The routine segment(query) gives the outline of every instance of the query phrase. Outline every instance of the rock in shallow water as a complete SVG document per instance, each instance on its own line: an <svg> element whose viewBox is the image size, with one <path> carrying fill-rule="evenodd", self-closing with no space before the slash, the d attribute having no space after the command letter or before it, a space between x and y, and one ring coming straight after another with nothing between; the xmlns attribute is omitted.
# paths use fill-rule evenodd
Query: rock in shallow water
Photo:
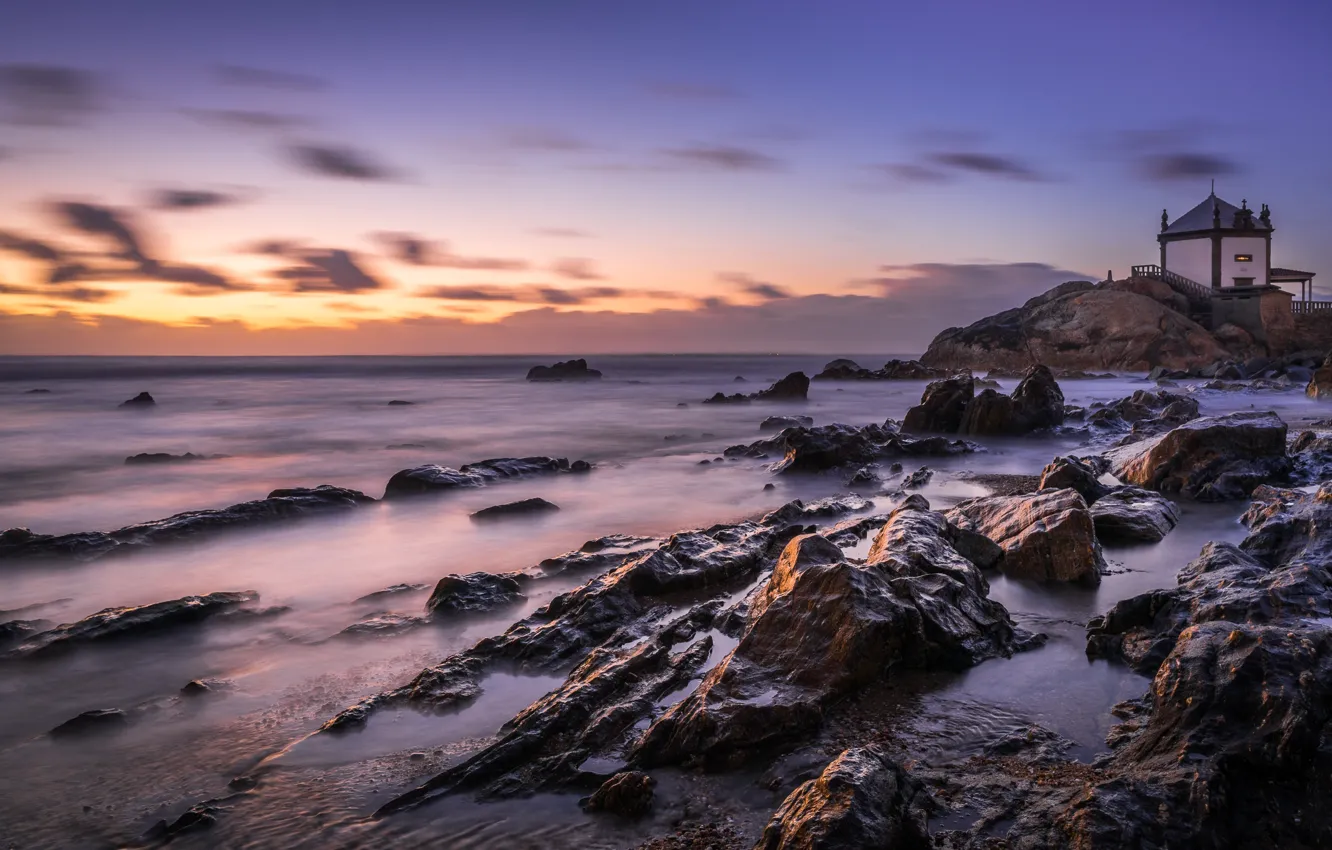
<svg viewBox="0 0 1332 850"><path fill-rule="evenodd" d="M583 803L585 810L608 812L632 818L639 818L648 813L653 803L655 781L647 774L636 771L627 771L615 775L606 781L589 797Z"/></svg>
<svg viewBox="0 0 1332 850"><path fill-rule="evenodd" d="M723 454L729 458L781 458L770 468L779 473L821 472L842 467L860 466L885 458L913 456L918 457L948 456L976 451L979 447L962 440L950 440L944 437L912 438L901 435L888 425L871 425L859 428L841 423L807 428L789 428L774 437L747 445L731 446Z"/></svg>
<svg viewBox="0 0 1332 850"><path fill-rule="evenodd" d="M585 359L580 358L556 363L550 366L537 365L530 369L525 378L529 381L547 382L596 380L603 377L602 372L589 367Z"/></svg>
<svg viewBox="0 0 1332 850"><path fill-rule="evenodd" d="M1245 498L1260 484L1283 482L1293 467L1286 453L1287 425L1273 412L1242 412L1220 416L1195 419L1158 437L1133 443L1108 452L1112 473L1125 482L1166 493L1175 493L1201 501L1218 501Z"/></svg>
<svg viewBox="0 0 1332 850"><path fill-rule="evenodd" d="M1082 496L1074 489L1042 491L1029 495L979 497L963 501L946 513L949 521L960 527L982 534L1004 549L1004 557L999 569L1011 577L1037 580L1098 584L1105 565L1100 546L1096 538L1092 516Z"/></svg>
<svg viewBox="0 0 1332 850"><path fill-rule="evenodd" d="M130 719L127 713L120 709L94 709L82 713L50 730L49 735L53 738L72 738L123 730L130 725Z"/></svg>
<svg viewBox="0 0 1332 850"><path fill-rule="evenodd" d="M31 657L50 654L90 644L111 640L144 636L162 630L200 622L258 600L260 595L254 591L218 592L202 596L189 596L174 600L136 607L108 608L81 620L34 635L6 654L10 657Z"/></svg>
<svg viewBox="0 0 1332 850"><path fill-rule="evenodd" d="M437 617L451 614L484 612L522 600L521 583L512 576L479 572L446 576L437 583L426 604L427 613Z"/></svg>
<svg viewBox="0 0 1332 850"><path fill-rule="evenodd" d="M123 402L118 406L121 408L145 408L155 406L156 402L152 395L145 391L128 400Z"/></svg>
<svg viewBox="0 0 1332 850"><path fill-rule="evenodd" d="M737 393L729 396L719 392L703 401L709 404L746 403L753 401L805 401L807 397L810 380L803 372L794 372L786 376L764 390L747 395Z"/></svg>
<svg viewBox="0 0 1332 850"><path fill-rule="evenodd" d="M540 456L521 458L496 458L465 465L457 469L430 464L399 471L387 483L384 498L388 499L447 492L458 489L479 487L505 480L552 474L588 471L591 467L586 461L577 461L570 465L567 459Z"/></svg>
<svg viewBox="0 0 1332 850"><path fill-rule="evenodd" d="M806 416L769 416L759 424L759 431L780 431L792 427L811 427L814 421L812 417Z"/></svg>
<svg viewBox="0 0 1332 850"><path fill-rule="evenodd" d="M926 825L930 802L925 788L876 746L845 750L816 779L806 782L789 795L767 825L754 850L848 850L882 848L897 850L927 850L932 847Z"/></svg>
<svg viewBox="0 0 1332 850"><path fill-rule="evenodd" d="M482 509L471 514L470 518L476 521L487 521L524 516L528 516L559 511L559 506L544 499L535 497L514 502L497 505Z"/></svg>
<svg viewBox="0 0 1332 850"><path fill-rule="evenodd" d="M1178 524L1180 517L1177 507L1169 500L1157 493L1135 487L1116 488L1097 499L1090 509L1097 537L1102 540L1113 542L1156 542L1162 539Z"/></svg>

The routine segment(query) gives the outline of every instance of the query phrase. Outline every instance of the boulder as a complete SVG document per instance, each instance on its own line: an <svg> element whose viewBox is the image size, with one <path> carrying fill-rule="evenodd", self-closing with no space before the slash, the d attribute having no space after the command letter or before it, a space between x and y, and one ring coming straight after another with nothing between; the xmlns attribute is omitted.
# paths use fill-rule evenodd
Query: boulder
<svg viewBox="0 0 1332 850"><path fill-rule="evenodd" d="M1177 427L1163 435L1122 446L1107 453L1114 475L1125 482L1166 493L1174 493L1200 501L1220 501L1244 498L1261 484L1284 480L1293 466L1286 454L1287 425L1273 412L1240 412L1217 417L1198 418Z"/></svg>
<svg viewBox="0 0 1332 850"><path fill-rule="evenodd" d="M202 596L190 596L143 606L108 608L73 623L61 625L55 628L32 636L5 654L9 657L33 657L54 654L90 644L99 644L114 640L141 637L180 626L198 623L258 600L260 595L254 591L217 592Z"/></svg>
<svg viewBox="0 0 1332 850"><path fill-rule="evenodd" d="M934 470L925 466L906 476L903 480L901 484L902 489L919 489L925 486L930 482L934 475Z"/></svg>
<svg viewBox="0 0 1332 850"><path fill-rule="evenodd" d="M1104 494L1091 505L1091 514L1098 539L1110 542L1158 542L1178 524L1180 517L1177 507L1170 501L1158 493L1135 487L1121 487Z"/></svg>
<svg viewBox="0 0 1332 850"><path fill-rule="evenodd" d="M1078 492L1089 505L1093 504L1102 496L1109 492L1111 488L1099 480L1106 470L1098 458L1077 458L1070 456L1059 457L1043 468L1037 489L1072 489Z"/></svg>
<svg viewBox="0 0 1332 850"><path fill-rule="evenodd" d="M571 465L567 459L541 456L519 458L495 458L464 465L458 469L429 464L400 471L392 476L386 486L384 498L390 499L447 492L458 489L479 487L507 480L560 473L586 471L592 467L584 461L578 461Z"/></svg>
<svg viewBox="0 0 1332 850"><path fill-rule="evenodd" d="M932 382L925 389L920 404L909 409L903 421L903 430L909 432L955 434L961 430L968 408L974 397L974 383L970 374Z"/></svg>
<svg viewBox="0 0 1332 850"><path fill-rule="evenodd" d="M513 576L480 572L446 576L437 583L426 604L426 611L433 617L453 614L483 612L514 603L523 599L521 583Z"/></svg>
<svg viewBox="0 0 1332 850"><path fill-rule="evenodd" d="M965 500L947 512L948 522L983 535L998 544L1005 551L1000 569L1010 577L1035 580L1099 584L1105 564L1100 545L1096 538L1092 516L1084 499L1075 489L1042 490L1031 495L989 496Z"/></svg>
<svg viewBox="0 0 1332 850"><path fill-rule="evenodd" d="M525 377L529 381L539 381L550 382L595 380L603 377L602 372L588 367L587 360L580 358L556 363L549 366L538 365L531 368Z"/></svg>
<svg viewBox="0 0 1332 850"><path fill-rule="evenodd" d="M649 775L636 771L627 771L616 774L602 784L583 804L584 810L607 812L631 818L638 818L646 815L652 806L655 782Z"/></svg>
<svg viewBox="0 0 1332 850"><path fill-rule="evenodd" d="M514 502L497 505L485 508L470 514L470 518L476 521L486 521L555 512L560 510L559 506L542 498L534 497Z"/></svg>
<svg viewBox="0 0 1332 850"><path fill-rule="evenodd" d="M787 797L766 826L754 850L849 850L853 848L892 848L896 850L928 850L933 846L927 830L927 814L930 809L929 793L879 747L870 746L843 751L816 779L805 782Z"/></svg>
<svg viewBox="0 0 1332 850"><path fill-rule="evenodd" d="M145 408L155 406L155 400L151 394L145 391L140 393L134 397L121 403L119 408Z"/></svg>
<svg viewBox="0 0 1332 850"><path fill-rule="evenodd" d="M1042 363L1054 368L1147 371L1159 364L1176 370L1206 365L1229 356L1226 350L1208 331L1182 314L1145 295L1094 286L1084 282L1070 282L1032 299L1024 305L980 320L965 328L949 328L936 336L920 360L926 367L952 369L993 369L1020 370Z"/></svg>

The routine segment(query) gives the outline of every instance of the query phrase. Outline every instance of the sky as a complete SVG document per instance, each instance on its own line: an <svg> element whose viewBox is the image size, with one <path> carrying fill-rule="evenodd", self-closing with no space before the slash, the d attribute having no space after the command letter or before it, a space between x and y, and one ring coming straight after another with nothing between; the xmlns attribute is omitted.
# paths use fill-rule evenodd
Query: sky
<svg viewBox="0 0 1332 850"><path fill-rule="evenodd" d="M328 0L201 2L9 0L0 29L0 354L398 354L676 352L920 352L937 331L1001 311L1066 280L1126 276L1130 264L1155 262L1161 209L1178 216L1206 197L1213 179L1221 198L1272 207L1274 264L1317 272L1315 296L1332 298L1332 159L1332 6L1324 2L1137 2L778 0L505 0L351 3Z"/></svg>

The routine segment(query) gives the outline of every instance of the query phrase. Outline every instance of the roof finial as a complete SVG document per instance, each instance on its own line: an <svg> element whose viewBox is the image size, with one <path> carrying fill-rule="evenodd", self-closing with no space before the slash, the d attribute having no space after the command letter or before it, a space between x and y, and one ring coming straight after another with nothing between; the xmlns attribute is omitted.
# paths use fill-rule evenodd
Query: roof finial
<svg viewBox="0 0 1332 850"><path fill-rule="evenodd" d="M1215 195L1215 180L1213 177L1211 180L1211 186L1210 195L1214 197Z"/></svg>

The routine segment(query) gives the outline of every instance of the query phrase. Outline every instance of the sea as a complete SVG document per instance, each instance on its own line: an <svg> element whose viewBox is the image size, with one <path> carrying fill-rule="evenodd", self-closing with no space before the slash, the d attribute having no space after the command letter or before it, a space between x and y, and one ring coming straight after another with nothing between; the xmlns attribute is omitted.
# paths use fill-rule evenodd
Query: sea
<svg viewBox="0 0 1332 850"><path fill-rule="evenodd" d="M255 590L275 616L89 649L48 661L0 662L0 847L120 847L202 800L226 798L216 825L173 841L179 847L630 847L673 828L665 817L632 824L589 818L568 793L493 804L458 797L410 818L367 820L377 805L480 747L515 713L562 682L562 676L495 675L479 702L444 717L392 711L358 735L304 740L325 721L362 697L403 684L424 667L491 635L588 577L559 577L540 583L520 607L378 639L329 640L346 626L376 611L420 614L431 585L450 574L520 570L608 534L655 536L759 515L792 500L846 493L845 475L775 476L761 460L718 461L726 447L760 439L760 421L776 414L861 425L900 418L920 397L925 381L814 381L806 403L701 404L714 393L754 392L795 371L816 374L829 357L660 355L590 357L600 381L535 383L524 380L529 367L566 357L0 357L0 526L53 534L98 530L256 499L277 488L333 484L380 497L394 472L430 462L453 467L494 457L545 455L592 462L593 473L530 479L209 538L207 542L85 564L0 567L0 621L30 618L65 624L110 607L140 605L214 591ZM1102 751L1114 704L1143 694L1147 680L1084 654L1084 623L1120 599L1174 583L1174 575L1209 540L1241 540L1240 505L1184 505L1181 526L1158 545L1106 548L1112 571L1098 588L1038 586L992 577L991 592L1025 627L1051 635L1044 648L942 678L915 710L970 717L977 735L992 733L994 722L1041 723L1072 739L1087 760ZM920 492L938 509L987 491L970 474L1035 474L1056 455L1078 451L1086 439L1072 435L1035 439L985 439L982 453L927 462L939 473ZM235 690L185 711L166 711L119 734L66 744L43 733L85 710L139 705L173 696L190 679L229 679ZM1318 415L1303 394L1196 391L1205 413L1274 408L1292 423ZM1069 404L1108 402L1156 385L1137 373L1060 383ZM533 497L548 499L560 510L511 522L477 524L468 516L483 507ZM282 761L259 792L228 798L229 779L278 753ZM738 806L776 807L748 778L729 789ZM189 463L126 465L127 456L152 452L205 456ZM425 588L368 604L357 599L403 582ZM142 391L157 400L147 411L118 406ZM850 355L873 369L895 355ZM870 493L885 511L892 497Z"/></svg>

